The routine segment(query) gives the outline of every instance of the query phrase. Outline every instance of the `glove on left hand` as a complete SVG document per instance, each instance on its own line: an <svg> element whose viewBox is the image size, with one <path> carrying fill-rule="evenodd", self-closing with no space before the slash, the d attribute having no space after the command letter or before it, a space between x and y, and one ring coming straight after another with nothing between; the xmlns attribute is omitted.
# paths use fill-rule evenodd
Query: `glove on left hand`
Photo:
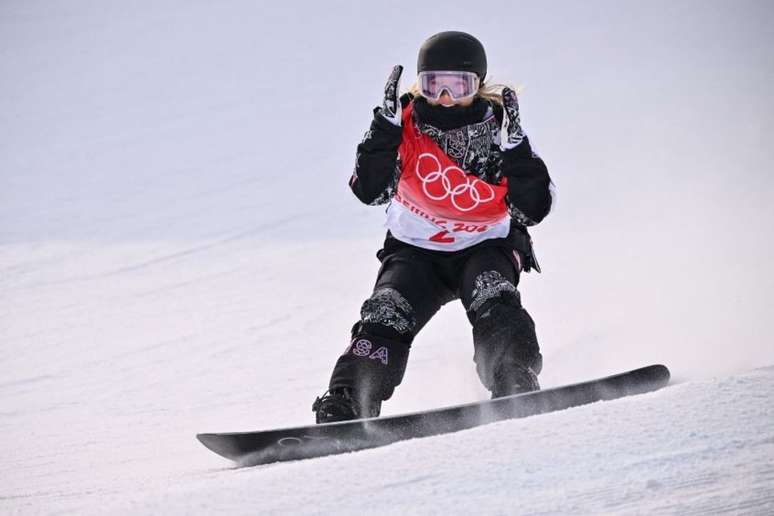
<svg viewBox="0 0 774 516"><path fill-rule="evenodd" d="M512 89L505 87L502 92L504 112L501 134L501 150L506 151L515 148L523 141L525 135L520 123L519 105L516 93Z"/></svg>

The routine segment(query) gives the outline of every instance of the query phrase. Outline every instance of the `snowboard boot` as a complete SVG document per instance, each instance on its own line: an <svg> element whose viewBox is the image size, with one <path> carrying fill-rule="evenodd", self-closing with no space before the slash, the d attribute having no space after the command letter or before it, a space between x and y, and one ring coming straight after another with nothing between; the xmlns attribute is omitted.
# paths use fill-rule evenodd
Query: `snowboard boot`
<svg viewBox="0 0 774 516"><path fill-rule="evenodd" d="M316 423L318 424L374 417L379 416L381 405L380 401L361 404L356 398L352 390L348 388L337 388L326 392L323 396L317 398L313 404L312 409L316 415Z"/></svg>
<svg viewBox="0 0 774 516"><path fill-rule="evenodd" d="M513 362L508 362L498 367L494 375L494 382L492 388L492 399L539 390L540 388L537 377L534 371L528 367L522 366Z"/></svg>

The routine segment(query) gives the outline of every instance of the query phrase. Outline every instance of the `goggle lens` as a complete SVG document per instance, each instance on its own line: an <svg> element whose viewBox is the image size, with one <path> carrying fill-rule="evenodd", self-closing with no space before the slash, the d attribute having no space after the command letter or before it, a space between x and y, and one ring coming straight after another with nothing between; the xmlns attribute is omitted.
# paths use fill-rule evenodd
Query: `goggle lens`
<svg viewBox="0 0 774 516"><path fill-rule="evenodd" d="M418 73L418 81L421 93L425 98L438 101L445 90L455 102L473 96L477 93L479 85L479 78L475 73L471 72L449 71L427 71Z"/></svg>

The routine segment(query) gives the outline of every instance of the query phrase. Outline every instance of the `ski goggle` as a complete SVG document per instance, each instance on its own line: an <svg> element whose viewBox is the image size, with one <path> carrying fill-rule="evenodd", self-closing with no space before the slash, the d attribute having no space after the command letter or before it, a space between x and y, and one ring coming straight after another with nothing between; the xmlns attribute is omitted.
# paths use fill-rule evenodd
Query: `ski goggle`
<svg viewBox="0 0 774 516"><path fill-rule="evenodd" d="M454 101L458 101L464 99L474 96L477 92L479 87L479 78L476 73L472 72L458 71L423 71L418 74L418 83L421 94L426 98L437 101L445 90Z"/></svg>

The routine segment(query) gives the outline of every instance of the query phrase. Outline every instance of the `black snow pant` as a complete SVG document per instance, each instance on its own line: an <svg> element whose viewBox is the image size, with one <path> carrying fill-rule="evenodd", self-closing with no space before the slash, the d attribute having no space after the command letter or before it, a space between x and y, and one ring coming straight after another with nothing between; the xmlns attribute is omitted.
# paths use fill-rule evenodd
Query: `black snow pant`
<svg viewBox="0 0 774 516"><path fill-rule="evenodd" d="M396 386L402 382L410 347L416 335L444 304L455 299L460 299L472 324L475 362L478 374L484 386L491 390L498 366L509 361L532 369L537 375L543 367L533 321L522 305L517 287L519 279L519 261L510 249L495 246L479 247L451 253L429 252L407 245L381 257L382 263L372 295L362 304L360 320L353 327L350 345L336 363L328 389L346 387L352 389L361 404L377 404L391 397Z"/></svg>

